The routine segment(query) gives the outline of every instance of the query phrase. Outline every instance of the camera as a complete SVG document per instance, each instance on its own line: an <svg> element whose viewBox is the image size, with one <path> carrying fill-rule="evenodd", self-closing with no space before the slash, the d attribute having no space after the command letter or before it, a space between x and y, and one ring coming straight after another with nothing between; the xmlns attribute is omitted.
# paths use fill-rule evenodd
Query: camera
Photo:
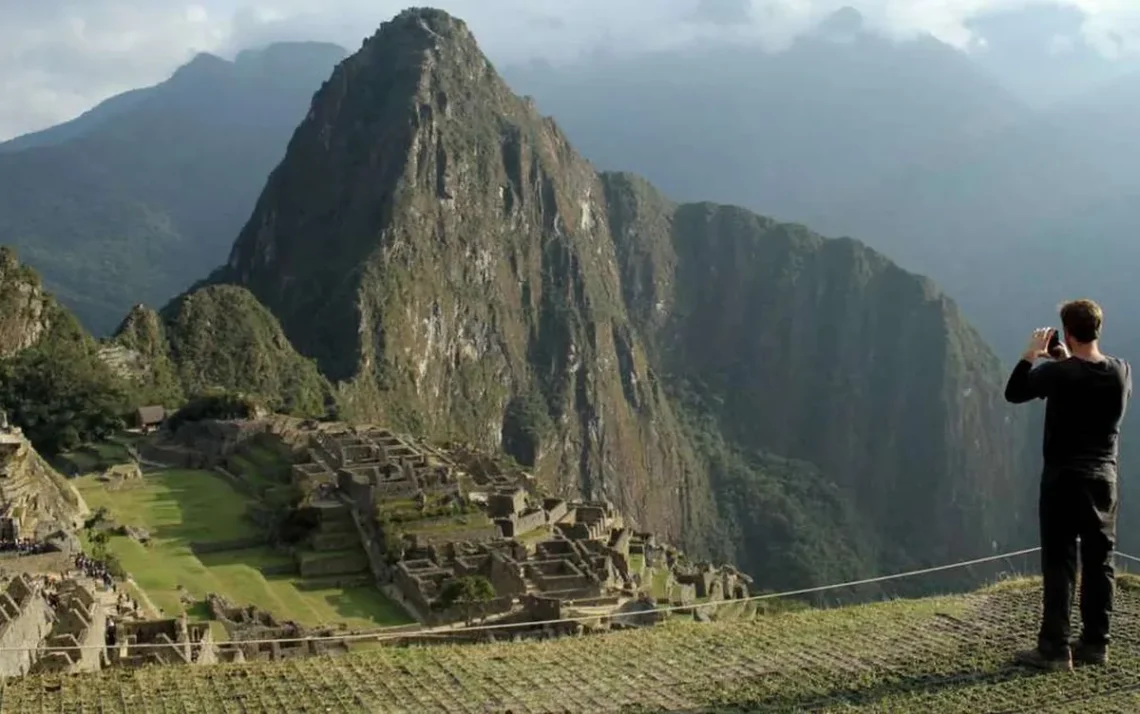
<svg viewBox="0 0 1140 714"><path fill-rule="evenodd" d="M1064 350L1061 344L1061 335L1060 330L1054 329L1050 337L1047 347L1047 352L1056 359L1064 356Z"/></svg>

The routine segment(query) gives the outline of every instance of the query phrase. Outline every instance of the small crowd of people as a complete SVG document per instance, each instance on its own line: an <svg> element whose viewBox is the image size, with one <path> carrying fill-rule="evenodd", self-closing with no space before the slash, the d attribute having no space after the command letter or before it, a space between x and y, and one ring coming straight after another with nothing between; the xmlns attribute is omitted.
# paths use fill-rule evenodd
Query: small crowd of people
<svg viewBox="0 0 1140 714"><path fill-rule="evenodd" d="M113 591L117 590L113 577L105 562L80 553L76 555L74 563L76 568L82 574L98 582L102 583L104 587Z"/></svg>
<svg viewBox="0 0 1140 714"><path fill-rule="evenodd" d="M124 617L130 616L134 619L138 619L140 614L140 607L138 601L124 592L117 594L115 614Z"/></svg>
<svg viewBox="0 0 1140 714"><path fill-rule="evenodd" d="M0 540L0 553L15 553L19 556L40 554L55 551L54 547L47 543L25 538L15 539L6 538Z"/></svg>

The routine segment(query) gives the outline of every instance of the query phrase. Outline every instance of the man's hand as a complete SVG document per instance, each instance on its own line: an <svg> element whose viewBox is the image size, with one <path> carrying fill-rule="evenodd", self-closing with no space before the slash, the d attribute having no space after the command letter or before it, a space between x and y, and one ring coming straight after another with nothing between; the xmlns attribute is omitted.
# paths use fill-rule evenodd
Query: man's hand
<svg viewBox="0 0 1140 714"><path fill-rule="evenodd" d="M1050 356L1047 350L1048 344L1056 328L1045 327L1034 330L1029 339L1028 344L1022 358L1031 363L1040 358L1049 358Z"/></svg>

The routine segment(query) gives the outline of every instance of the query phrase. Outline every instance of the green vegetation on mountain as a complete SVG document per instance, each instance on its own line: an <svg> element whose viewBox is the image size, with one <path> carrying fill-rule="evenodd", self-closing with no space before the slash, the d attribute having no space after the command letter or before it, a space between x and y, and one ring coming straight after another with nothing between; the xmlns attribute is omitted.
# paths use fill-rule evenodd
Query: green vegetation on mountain
<svg viewBox="0 0 1140 714"><path fill-rule="evenodd" d="M250 393L262 397L273 411L303 416L318 416L325 412L329 387L313 362L297 354L283 334L276 318L245 289L227 285L203 287L178 298L162 311L170 361L186 394L195 394L218 388Z"/></svg>
<svg viewBox="0 0 1140 714"><path fill-rule="evenodd" d="M170 355L169 344L164 324L156 312L142 305L135 305L128 314L116 332L114 338L103 350L104 359L120 369L123 374L132 381L139 403L151 405L176 406L185 399L185 391Z"/></svg>
<svg viewBox="0 0 1140 714"><path fill-rule="evenodd" d="M811 462L850 494L862 515L878 527L886 543L906 543L907 551L948 558L952 552L985 552L994 540L1005 544L1025 532L1030 523L1009 517L1008 505L1023 503L1020 417L1002 402L1004 378L999 362L961 317L953 303L926 280L903 271L855 240L826 240L800 226L782 224L736 208L702 204L681 205L670 217L661 215L659 202L640 200L642 183L621 174L607 176L613 233L635 244L623 253L642 257L641 273L670 288L661 309L669 317L642 330L662 373L689 383L706 402L727 440L743 447ZM668 233L651 229L668 224Z"/></svg>
<svg viewBox="0 0 1140 714"><path fill-rule="evenodd" d="M693 392L680 385L671 391L683 419L682 423L717 496L716 533L707 540L715 558L734 562L764 587L779 583L807 587L867 577L886 556L873 527L860 516L851 495L826 478L815 465L742 448L726 440L712 411Z"/></svg>
<svg viewBox="0 0 1140 714"><path fill-rule="evenodd" d="M240 54L234 62L202 54L159 85L112 98L105 105L64 126L0 145L0 243L18 247L25 261L42 275L47 285L96 336L110 333L134 303L163 304L219 263L252 206L266 175L280 159L291 130L306 110L312 94L345 51L336 46L312 43L289 43Z"/></svg>
<svg viewBox="0 0 1140 714"><path fill-rule="evenodd" d="M189 406L202 410L220 394L235 392L251 395L237 399L243 404L252 398L277 411L303 416L320 416L326 412L331 389L311 361L299 355L289 344L275 318L246 290L233 286L207 286L174 301L160 314L137 304L125 318L113 339L100 344L84 331L72 315L42 288L37 272L17 261L14 250L0 246L0 331L5 349L0 355L0 404L40 451L50 456L90 441L97 441L120 429L135 408L152 403L177 408L189 397L197 397Z"/></svg>
<svg viewBox="0 0 1140 714"><path fill-rule="evenodd" d="M731 553L776 586L976 554L1030 532L1020 478L1022 421L1002 401L1000 364L944 295L856 241L828 241L804 229L712 203L676 206L643 180L619 174L600 175L576 153L557 126L507 89L463 23L438 10L402 12L338 67L316 98L214 283L245 285L279 319L287 337L334 382L342 417L386 421L432 438L459 438L507 450L552 490L610 499L639 523L704 554Z"/></svg>
<svg viewBox="0 0 1140 714"><path fill-rule="evenodd" d="M36 272L18 262L14 250L0 246L0 406L42 454L52 456L86 441L100 439L122 427L122 418L129 408L128 386L99 357L97 343L86 334L71 315L43 290Z"/></svg>

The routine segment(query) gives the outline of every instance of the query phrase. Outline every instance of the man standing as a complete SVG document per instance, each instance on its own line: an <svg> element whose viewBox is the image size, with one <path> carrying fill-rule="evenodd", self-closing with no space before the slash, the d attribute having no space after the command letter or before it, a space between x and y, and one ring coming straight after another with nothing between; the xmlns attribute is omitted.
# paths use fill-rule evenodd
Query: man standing
<svg viewBox="0 0 1140 714"><path fill-rule="evenodd" d="M1101 307L1089 299L1065 303L1060 310L1064 343L1051 345L1054 328L1035 329L1021 360L1012 372L1004 394L1008 402L1019 404L1039 398L1046 400L1043 448L1044 464L1040 488L1039 513L1043 582L1043 614L1037 648L1016 654L1019 663L1044 669L1070 669L1075 661L1079 664L1105 664L1115 584L1113 557L1116 535L1118 438L1131 388L1130 366L1122 360L1101 353L1098 344L1103 318ZM1069 616L1076 577L1078 537L1080 542L1081 581L1080 606L1083 629L1080 640L1071 648ZM1049 360L1035 367L1037 359Z"/></svg>

